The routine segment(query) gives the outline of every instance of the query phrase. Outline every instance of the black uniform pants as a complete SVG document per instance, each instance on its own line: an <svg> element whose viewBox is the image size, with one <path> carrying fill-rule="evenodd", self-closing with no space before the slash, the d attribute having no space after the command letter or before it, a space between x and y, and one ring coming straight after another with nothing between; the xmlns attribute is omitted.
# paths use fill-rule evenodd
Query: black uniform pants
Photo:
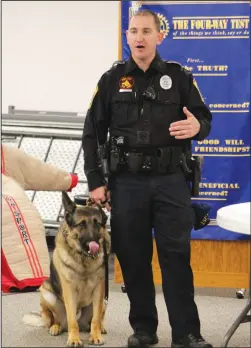
<svg viewBox="0 0 251 348"><path fill-rule="evenodd" d="M178 169L177 173L165 175L152 174L148 175L140 174L123 173L110 178L109 187L111 194L111 226L112 246L120 264L130 304L129 322L134 330L142 330L152 333L156 332L158 324L158 317L155 302L155 290L151 265L153 248L153 241L152 228L155 237L162 276L162 286L172 332L173 341L189 333L200 334L200 323L197 309L194 299L193 275L190 265L190 235L195 216L190 204L191 197L189 188L182 171Z"/></svg>

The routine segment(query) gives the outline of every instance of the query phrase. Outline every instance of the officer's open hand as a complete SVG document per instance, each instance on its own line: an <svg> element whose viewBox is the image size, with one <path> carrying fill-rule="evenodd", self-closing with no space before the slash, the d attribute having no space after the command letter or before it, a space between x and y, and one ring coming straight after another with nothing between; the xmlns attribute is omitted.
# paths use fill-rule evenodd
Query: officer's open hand
<svg viewBox="0 0 251 348"><path fill-rule="evenodd" d="M194 137L200 130L200 124L196 117L185 107L184 106L183 111L187 118L186 120L178 121L171 124L169 129L170 133L170 135L175 137L175 139L186 139Z"/></svg>
<svg viewBox="0 0 251 348"><path fill-rule="evenodd" d="M107 211L110 211L110 206L108 202L110 199L110 195L109 191L107 191L105 186L101 186L103 187L99 187L91 191L90 192L90 197L92 201L98 204L106 207Z"/></svg>

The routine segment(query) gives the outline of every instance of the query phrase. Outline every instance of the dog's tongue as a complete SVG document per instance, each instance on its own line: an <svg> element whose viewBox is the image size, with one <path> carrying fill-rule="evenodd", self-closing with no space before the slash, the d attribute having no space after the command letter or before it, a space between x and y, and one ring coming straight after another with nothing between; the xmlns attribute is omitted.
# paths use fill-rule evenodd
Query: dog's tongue
<svg viewBox="0 0 251 348"><path fill-rule="evenodd" d="M99 246L95 241L91 241L89 244L89 251L92 252L90 253L94 255L98 253L99 250Z"/></svg>

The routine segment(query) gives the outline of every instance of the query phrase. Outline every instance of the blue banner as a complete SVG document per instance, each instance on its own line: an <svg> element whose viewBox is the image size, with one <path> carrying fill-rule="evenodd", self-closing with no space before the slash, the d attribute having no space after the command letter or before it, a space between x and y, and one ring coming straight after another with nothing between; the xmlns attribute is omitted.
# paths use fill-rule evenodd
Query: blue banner
<svg viewBox="0 0 251 348"><path fill-rule="evenodd" d="M193 154L203 156L203 170L199 197L193 197L194 201L210 204L212 208L210 214L211 223L203 229L192 232L192 239L233 240L247 239L247 236L227 231L217 226L216 221L217 210L223 206L250 201L250 75L250 1L168 1L121 1L122 27L122 59L127 59L131 53L126 40L126 30L131 16L141 9L149 9L157 13L161 23L161 31L165 34L162 44L157 48L162 59L176 61L192 72L203 99L212 112L213 118L211 135L204 141L193 141Z"/></svg>

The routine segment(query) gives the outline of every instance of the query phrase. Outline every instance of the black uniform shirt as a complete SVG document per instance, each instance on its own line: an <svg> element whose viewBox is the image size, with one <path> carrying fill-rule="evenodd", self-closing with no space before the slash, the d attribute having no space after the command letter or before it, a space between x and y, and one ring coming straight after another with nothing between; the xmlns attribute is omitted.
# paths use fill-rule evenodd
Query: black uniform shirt
<svg viewBox="0 0 251 348"><path fill-rule="evenodd" d="M100 145L106 142L108 132L113 135L121 135L126 136L130 139L129 143L135 145L137 130L149 130L151 134L151 147L171 146L183 146L193 139L202 140L206 138L210 132L212 116L210 111L204 103L199 92L194 83L192 74L184 69L177 62L164 62L157 53L146 72L140 69L131 57L126 62L122 61L118 62L109 70L103 74L99 81L85 120L83 135L84 167L88 185L90 191L105 184L103 176L99 168L97 153L97 133ZM178 140L170 136L169 128L171 123L187 118L182 111L183 106L187 106L188 110L200 121L200 132L191 139ZM156 93L155 101L145 101L142 95L149 85L153 87ZM163 84L163 80L169 83L165 86Z"/></svg>

